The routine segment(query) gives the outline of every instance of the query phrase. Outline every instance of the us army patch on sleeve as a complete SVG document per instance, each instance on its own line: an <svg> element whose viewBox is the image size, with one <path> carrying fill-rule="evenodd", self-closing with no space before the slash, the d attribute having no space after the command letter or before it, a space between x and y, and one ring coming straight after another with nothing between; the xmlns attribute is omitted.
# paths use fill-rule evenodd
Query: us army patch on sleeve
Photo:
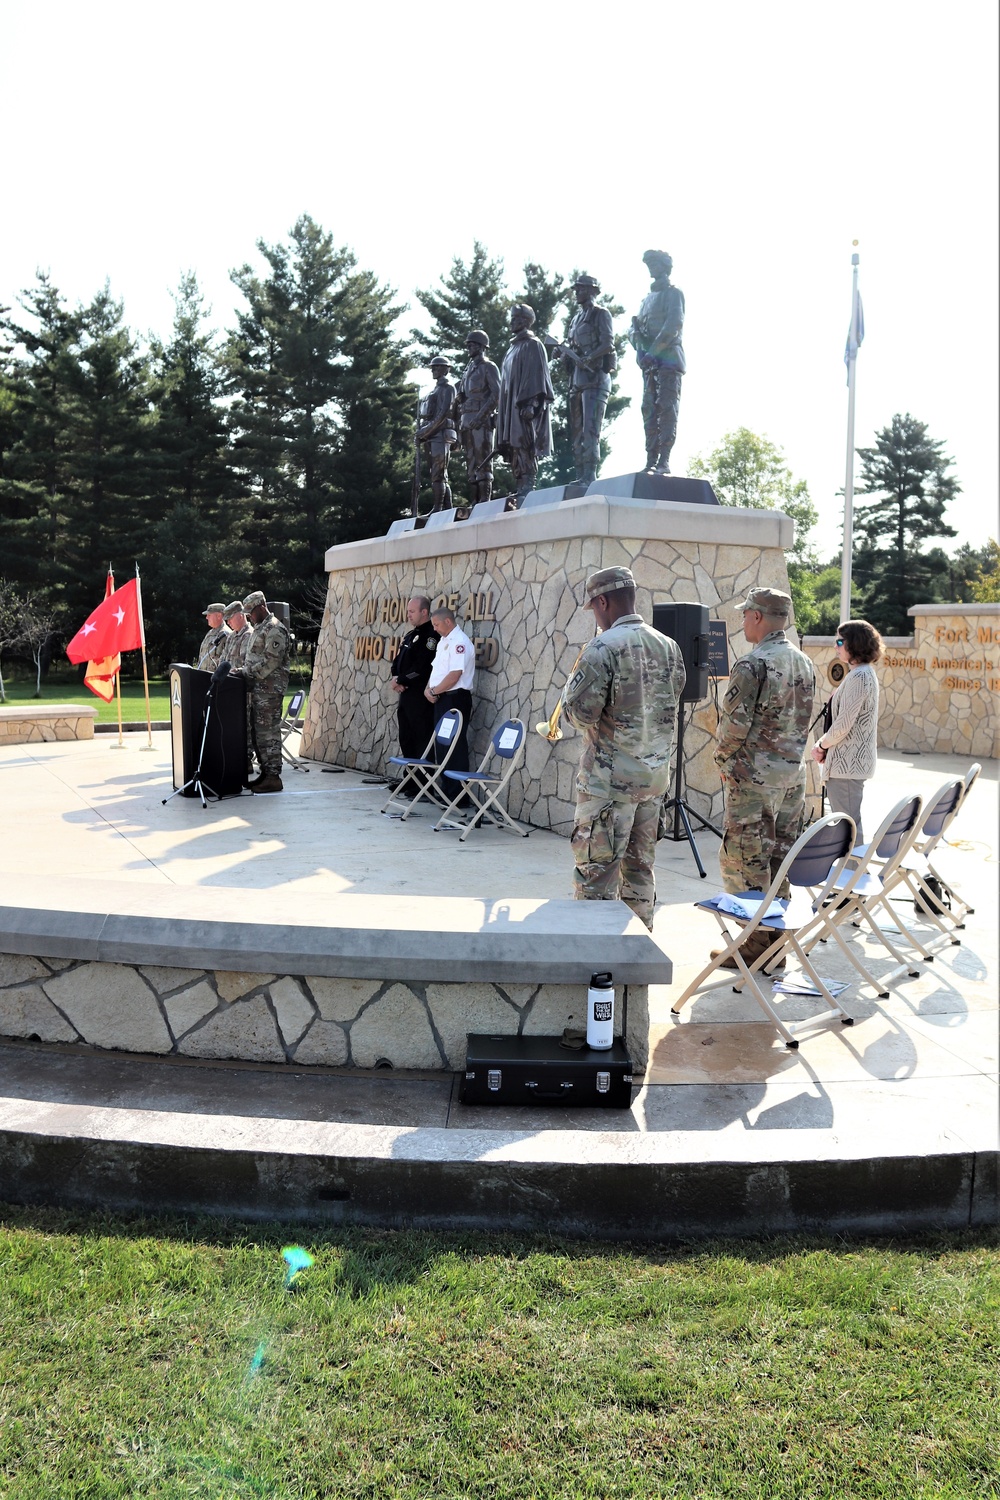
<svg viewBox="0 0 1000 1500"><path fill-rule="evenodd" d="M727 704L736 699L739 695L740 691L738 682L733 682L726 694L724 700Z"/></svg>

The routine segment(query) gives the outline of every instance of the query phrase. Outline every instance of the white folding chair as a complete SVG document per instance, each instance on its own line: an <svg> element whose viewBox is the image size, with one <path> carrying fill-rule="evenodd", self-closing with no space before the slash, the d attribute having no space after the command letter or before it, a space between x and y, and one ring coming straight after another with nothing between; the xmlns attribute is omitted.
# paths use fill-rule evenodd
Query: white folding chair
<svg viewBox="0 0 1000 1500"><path fill-rule="evenodd" d="M421 757L390 757L387 764L403 768L403 774L380 811L384 814L406 820L416 805L425 798L440 808L448 803L448 795L439 781L453 755L461 736L463 717L460 710L450 709L444 713L436 725ZM413 788L412 800L404 795L406 788Z"/></svg>
<svg viewBox="0 0 1000 1500"><path fill-rule="evenodd" d="M733 959L738 977L729 974L725 982L737 990L747 985L760 1006L791 1049L799 1048L798 1040L773 1007L761 984L777 960L789 952L795 954L820 996L845 1026L854 1022L833 996L809 959L810 933L824 922L818 906L832 894L837 878L846 872L856 830L853 819L844 813L826 816L811 825L792 845L766 893L752 891L732 899L722 894L694 903L697 909L711 911L722 931L725 945L671 1007L676 1015L711 974ZM758 929L774 939L772 946L748 963L741 948ZM746 903L753 914L747 917L726 908L731 901ZM787 878L794 891L790 900L776 896ZM735 924L738 930L731 934L728 924Z"/></svg>
<svg viewBox="0 0 1000 1500"><path fill-rule="evenodd" d="M904 941L919 947L888 900L885 889L894 882L896 870L911 848L918 827L922 804L920 796L901 799L886 816L870 842L856 847L849 856L852 867L838 875L819 912L821 920L809 937L808 947L832 937L843 954L866 982L872 986L880 998L887 998L891 984L904 975L917 978L920 969L896 947L885 927L877 922L877 913L881 910ZM860 926L862 921L896 960L897 968L877 980L846 941L842 930L849 924Z"/></svg>
<svg viewBox="0 0 1000 1500"><path fill-rule="evenodd" d="M925 912L932 903L944 923L951 923L958 931L964 928L966 917L976 911L944 878L931 862L929 856L939 843L949 842L943 837L965 803L974 784L982 771L981 763L975 762L969 769L964 779L961 797L951 816L947 818L936 838L918 838L914 845L915 853L923 856L927 863L926 870L922 871L925 883L930 879L936 882L937 890L930 886L927 893L933 900L926 903Z"/></svg>
<svg viewBox="0 0 1000 1500"><path fill-rule="evenodd" d="M506 720L494 731L488 748L477 771L444 771L445 780L458 785L454 795L432 831L439 831L445 827L463 829L459 841L465 841L470 831L484 818L525 838L529 836L529 830L524 829L511 818L498 800L524 751L525 727L521 720ZM474 803L475 811L467 821L460 821L456 816L457 804L467 797ZM496 759L503 768L498 772L487 771L487 766Z"/></svg>
<svg viewBox="0 0 1000 1500"><path fill-rule="evenodd" d="M950 825L962 801L964 790L963 780L956 778L945 782L923 808L909 848L897 865L885 894L890 895L901 885L905 887L913 901L915 913L919 920L936 928L940 936L929 940L939 949L947 944L960 945L961 939L954 935L954 930L960 925L934 888L937 883L932 875L928 856L940 841L946 827ZM934 949L922 938L918 948L928 962L934 957Z"/></svg>
<svg viewBox="0 0 1000 1500"><path fill-rule="evenodd" d="M290 765L294 770L308 772L310 768L287 748L287 741L291 734L299 728L298 721L306 695L305 691L300 689L295 691L290 699L279 725L281 740L281 752L283 761Z"/></svg>

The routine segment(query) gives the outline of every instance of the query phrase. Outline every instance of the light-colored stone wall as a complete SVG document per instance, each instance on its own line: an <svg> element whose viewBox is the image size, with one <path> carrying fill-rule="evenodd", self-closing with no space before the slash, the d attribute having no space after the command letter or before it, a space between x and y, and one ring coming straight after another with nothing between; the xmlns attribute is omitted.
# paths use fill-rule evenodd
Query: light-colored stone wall
<svg viewBox="0 0 1000 1500"><path fill-rule="evenodd" d="M89 739L94 737L94 726L97 710L87 705L51 704L25 705L0 705L0 746L33 743Z"/></svg>
<svg viewBox="0 0 1000 1500"><path fill-rule="evenodd" d="M952 753L980 759L1000 755L1000 605L955 605L914 605L908 612L914 621L913 637L886 638L886 652L878 668L880 687L879 745L909 753ZM829 672L837 657L832 637L806 637L805 648L814 661L825 699L830 696L836 685Z"/></svg>
<svg viewBox="0 0 1000 1500"><path fill-rule="evenodd" d="M400 1069L457 1070L465 1065L467 1032L559 1036L565 1027L586 1027L586 986L427 983L329 978L80 961L0 954L0 1036L87 1044L103 1049L199 1058L369 1068L390 1064ZM629 984L627 1042L636 1071L644 1069L648 1059L648 988ZM616 995L621 1016L622 987Z"/></svg>
<svg viewBox="0 0 1000 1500"><path fill-rule="evenodd" d="M503 718L520 718L529 728L525 759L509 785L508 807L514 818L566 834L571 830L579 737L568 725L564 739L552 747L533 730L554 708L580 648L593 634L592 616L580 607L586 575L614 564L630 565L637 578L639 611L650 621L653 603L692 601L709 605L711 617L726 621L732 659L749 649L742 634L740 607L750 586L767 585L788 589L784 550L792 541L792 522L778 513L590 497L581 500L422 532L331 548L325 561L331 578L303 737L303 755L371 772L384 771L388 756L398 752L389 659L406 628L400 605L415 593L452 601L463 627L476 642L478 664L471 741L474 760L483 754L494 726ZM715 705L710 701L690 716L685 735L686 785L691 806L715 819L722 815L722 795L711 754Z"/></svg>

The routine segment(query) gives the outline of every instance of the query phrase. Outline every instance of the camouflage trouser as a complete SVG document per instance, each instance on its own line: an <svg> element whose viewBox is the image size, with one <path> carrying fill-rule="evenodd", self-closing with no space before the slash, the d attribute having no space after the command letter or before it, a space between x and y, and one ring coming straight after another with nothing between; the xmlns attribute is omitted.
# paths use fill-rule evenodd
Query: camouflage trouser
<svg viewBox="0 0 1000 1500"><path fill-rule="evenodd" d="M280 727L284 693L271 691L254 685L252 692L252 723L254 747L262 775L280 776L282 765Z"/></svg>
<svg viewBox="0 0 1000 1500"><path fill-rule="evenodd" d="M805 825L805 768L798 781L786 787L767 787L723 780L726 797L723 841L719 857L721 877L725 890L733 894L751 890L767 890L783 859ZM791 895L787 879L778 894L785 897Z"/></svg>
<svg viewBox="0 0 1000 1500"><path fill-rule="evenodd" d="M655 896L654 863L661 796L642 801L610 802L600 797L578 797L571 840L576 866L574 874L574 898L580 900L623 900L651 929Z"/></svg>

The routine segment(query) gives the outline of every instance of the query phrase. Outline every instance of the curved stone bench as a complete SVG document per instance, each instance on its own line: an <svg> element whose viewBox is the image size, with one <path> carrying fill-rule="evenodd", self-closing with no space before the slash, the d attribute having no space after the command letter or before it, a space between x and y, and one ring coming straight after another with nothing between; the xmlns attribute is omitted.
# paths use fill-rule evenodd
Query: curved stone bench
<svg viewBox="0 0 1000 1500"><path fill-rule="evenodd" d="M97 709L88 705L39 703L21 704L0 706L0 746L43 742L93 739Z"/></svg>
<svg viewBox="0 0 1000 1500"><path fill-rule="evenodd" d="M671 963L642 924L622 903L527 899L489 900L419 896L336 895L133 884L75 879L8 878L0 892L0 1034L154 1054L337 1066L458 1069L464 1065L467 1031L559 1036L566 1027L585 1027L586 988L592 971L610 969L616 980L619 1018L626 1007L626 1038L637 1072L645 1068L648 1052L648 984L670 982Z"/></svg>

